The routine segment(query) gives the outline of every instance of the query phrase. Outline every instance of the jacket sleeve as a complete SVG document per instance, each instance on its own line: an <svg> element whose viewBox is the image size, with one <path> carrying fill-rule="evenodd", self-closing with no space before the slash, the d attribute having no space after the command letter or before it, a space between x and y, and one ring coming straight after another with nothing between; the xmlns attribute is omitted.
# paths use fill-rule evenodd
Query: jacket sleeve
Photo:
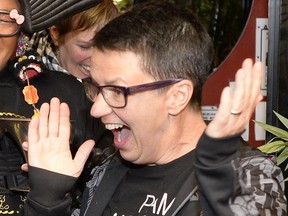
<svg viewBox="0 0 288 216"><path fill-rule="evenodd" d="M70 210L71 202L71 198L69 195L69 191L71 191L77 179L73 177L63 175L45 170L38 168L33 167L29 167L29 179L30 191L27 196L27 200L22 212L22 216L67 216L71 214L71 208Z"/></svg>
<svg viewBox="0 0 288 216"><path fill-rule="evenodd" d="M286 215L286 201L284 193L284 185L282 171L268 157L262 154L255 154L244 157L240 153L240 147L244 144L240 135L219 139L213 139L203 134L196 148L196 158L195 165L199 188L201 204L204 215L210 216L215 215L227 216L236 215L259 215L263 216L268 215L282 216Z"/></svg>

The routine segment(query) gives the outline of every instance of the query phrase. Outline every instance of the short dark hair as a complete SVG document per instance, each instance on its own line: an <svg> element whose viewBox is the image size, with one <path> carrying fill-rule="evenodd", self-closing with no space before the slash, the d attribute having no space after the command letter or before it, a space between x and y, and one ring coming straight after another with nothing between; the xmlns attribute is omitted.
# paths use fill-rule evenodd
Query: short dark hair
<svg viewBox="0 0 288 216"><path fill-rule="evenodd" d="M206 80L211 68L214 53L212 40L202 24L189 8L175 5L173 2L165 0L151 1L135 5L132 9L108 23L105 27L96 34L94 41L94 47L101 50L130 51L136 54L140 59L142 69L157 80L161 80L175 78L185 78L191 80L194 86L194 90L191 103L195 108L200 109L201 97L203 85Z"/></svg>

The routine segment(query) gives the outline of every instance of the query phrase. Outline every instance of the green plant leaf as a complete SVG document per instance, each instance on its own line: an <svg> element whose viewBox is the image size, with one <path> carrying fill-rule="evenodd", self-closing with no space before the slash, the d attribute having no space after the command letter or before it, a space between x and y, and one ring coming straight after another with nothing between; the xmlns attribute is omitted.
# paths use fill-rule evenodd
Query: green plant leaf
<svg viewBox="0 0 288 216"><path fill-rule="evenodd" d="M254 122L265 130L278 137L281 139L288 141L288 132L280 128L270 125L260 122L256 121L254 121Z"/></svg>
<svg viewBox="0 0 288 216"><path fill-rule="evenodd" d="M277 127L260 122L254 121L254 122L268 132L269 132L275 136L266 144L262 146L258 147L259 150L267 154L275 153L279 153L278 155L276 154L277 165L279 165L287 161L288 157L288 133L287 131ZM282 124L288 129L288 119L278 113L274 111L273 110L274 113ZM286 166L284 170L284 172L288 172L288 164L286 164ZM288 181L288 176L287 178L283 181Z"/></svg>
<svg viewBox="0 0 288 216"><path fill-rule="evenodd" d="M287 144L288 146L288 142L286 142L282 140L276 140L278 141L271 142L266 144L259 147L257 148L261 151L268 154L278 152L282 150L286 147Z"/></svg>
<svg viewBox="0 0 288 216"><path fill-rule="evenodd" d="M274 142L279 140L279 139L278 137L274 136L275 137L271 138L272 139L268 141L267 144L270 143ZM282 139L280 139L283 143L284 142L286 142Z"/></svg>
<svg viewBox="0 0 288 216"><path fill-rule="evenodd" d="M287 129L288 127L288 119L281 115L275 111L273 111L274 113L281 122Z"/></svg>
<svg viewBox="0 0 288 216"><path fill-rule="evenodd" d="M277 165L279 165L286 161L288 157L288 148L285 148L277 157Z"/></svg>

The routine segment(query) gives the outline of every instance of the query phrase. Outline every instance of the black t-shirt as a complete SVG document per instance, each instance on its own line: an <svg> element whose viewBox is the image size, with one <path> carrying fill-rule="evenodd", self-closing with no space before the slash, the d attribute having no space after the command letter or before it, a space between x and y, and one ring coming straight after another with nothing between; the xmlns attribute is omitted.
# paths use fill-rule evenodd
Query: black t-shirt
<svg viewBox="0 0 288 216"><path fill-rule="evenodd" d="M140 216L149 215L166 215L167 212L173 205L177 198L177 193L179 190L179 185L182 185L185 180L193 171L193 166L194 150L184 156L165 165L149 166L136 166L131 168L115 192L109 204L104 211L103 216L125 216L136 215Z"/></svg>

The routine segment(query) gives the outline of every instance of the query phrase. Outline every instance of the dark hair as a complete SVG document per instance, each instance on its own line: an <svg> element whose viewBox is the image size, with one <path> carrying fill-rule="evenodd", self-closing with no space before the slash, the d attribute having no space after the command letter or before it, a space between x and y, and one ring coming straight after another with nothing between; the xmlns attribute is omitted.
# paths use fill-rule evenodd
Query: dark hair
<svg viewBox="0 0 288 216"><path fill-rule="evenodd" d="M142 65L141 66L144 71L151 75L157 80L161 80L175 78L185 78L191 80L194 86L194 90L191 102L195 109L200 109L201 96L203 85L210 71L213 57L213 45L212 41L204 27L190 9L177 6L172 1L152 1L135 5L134 8L108 23L94 38L94 47L103 50L130 51L139 56Z"/></svg>

